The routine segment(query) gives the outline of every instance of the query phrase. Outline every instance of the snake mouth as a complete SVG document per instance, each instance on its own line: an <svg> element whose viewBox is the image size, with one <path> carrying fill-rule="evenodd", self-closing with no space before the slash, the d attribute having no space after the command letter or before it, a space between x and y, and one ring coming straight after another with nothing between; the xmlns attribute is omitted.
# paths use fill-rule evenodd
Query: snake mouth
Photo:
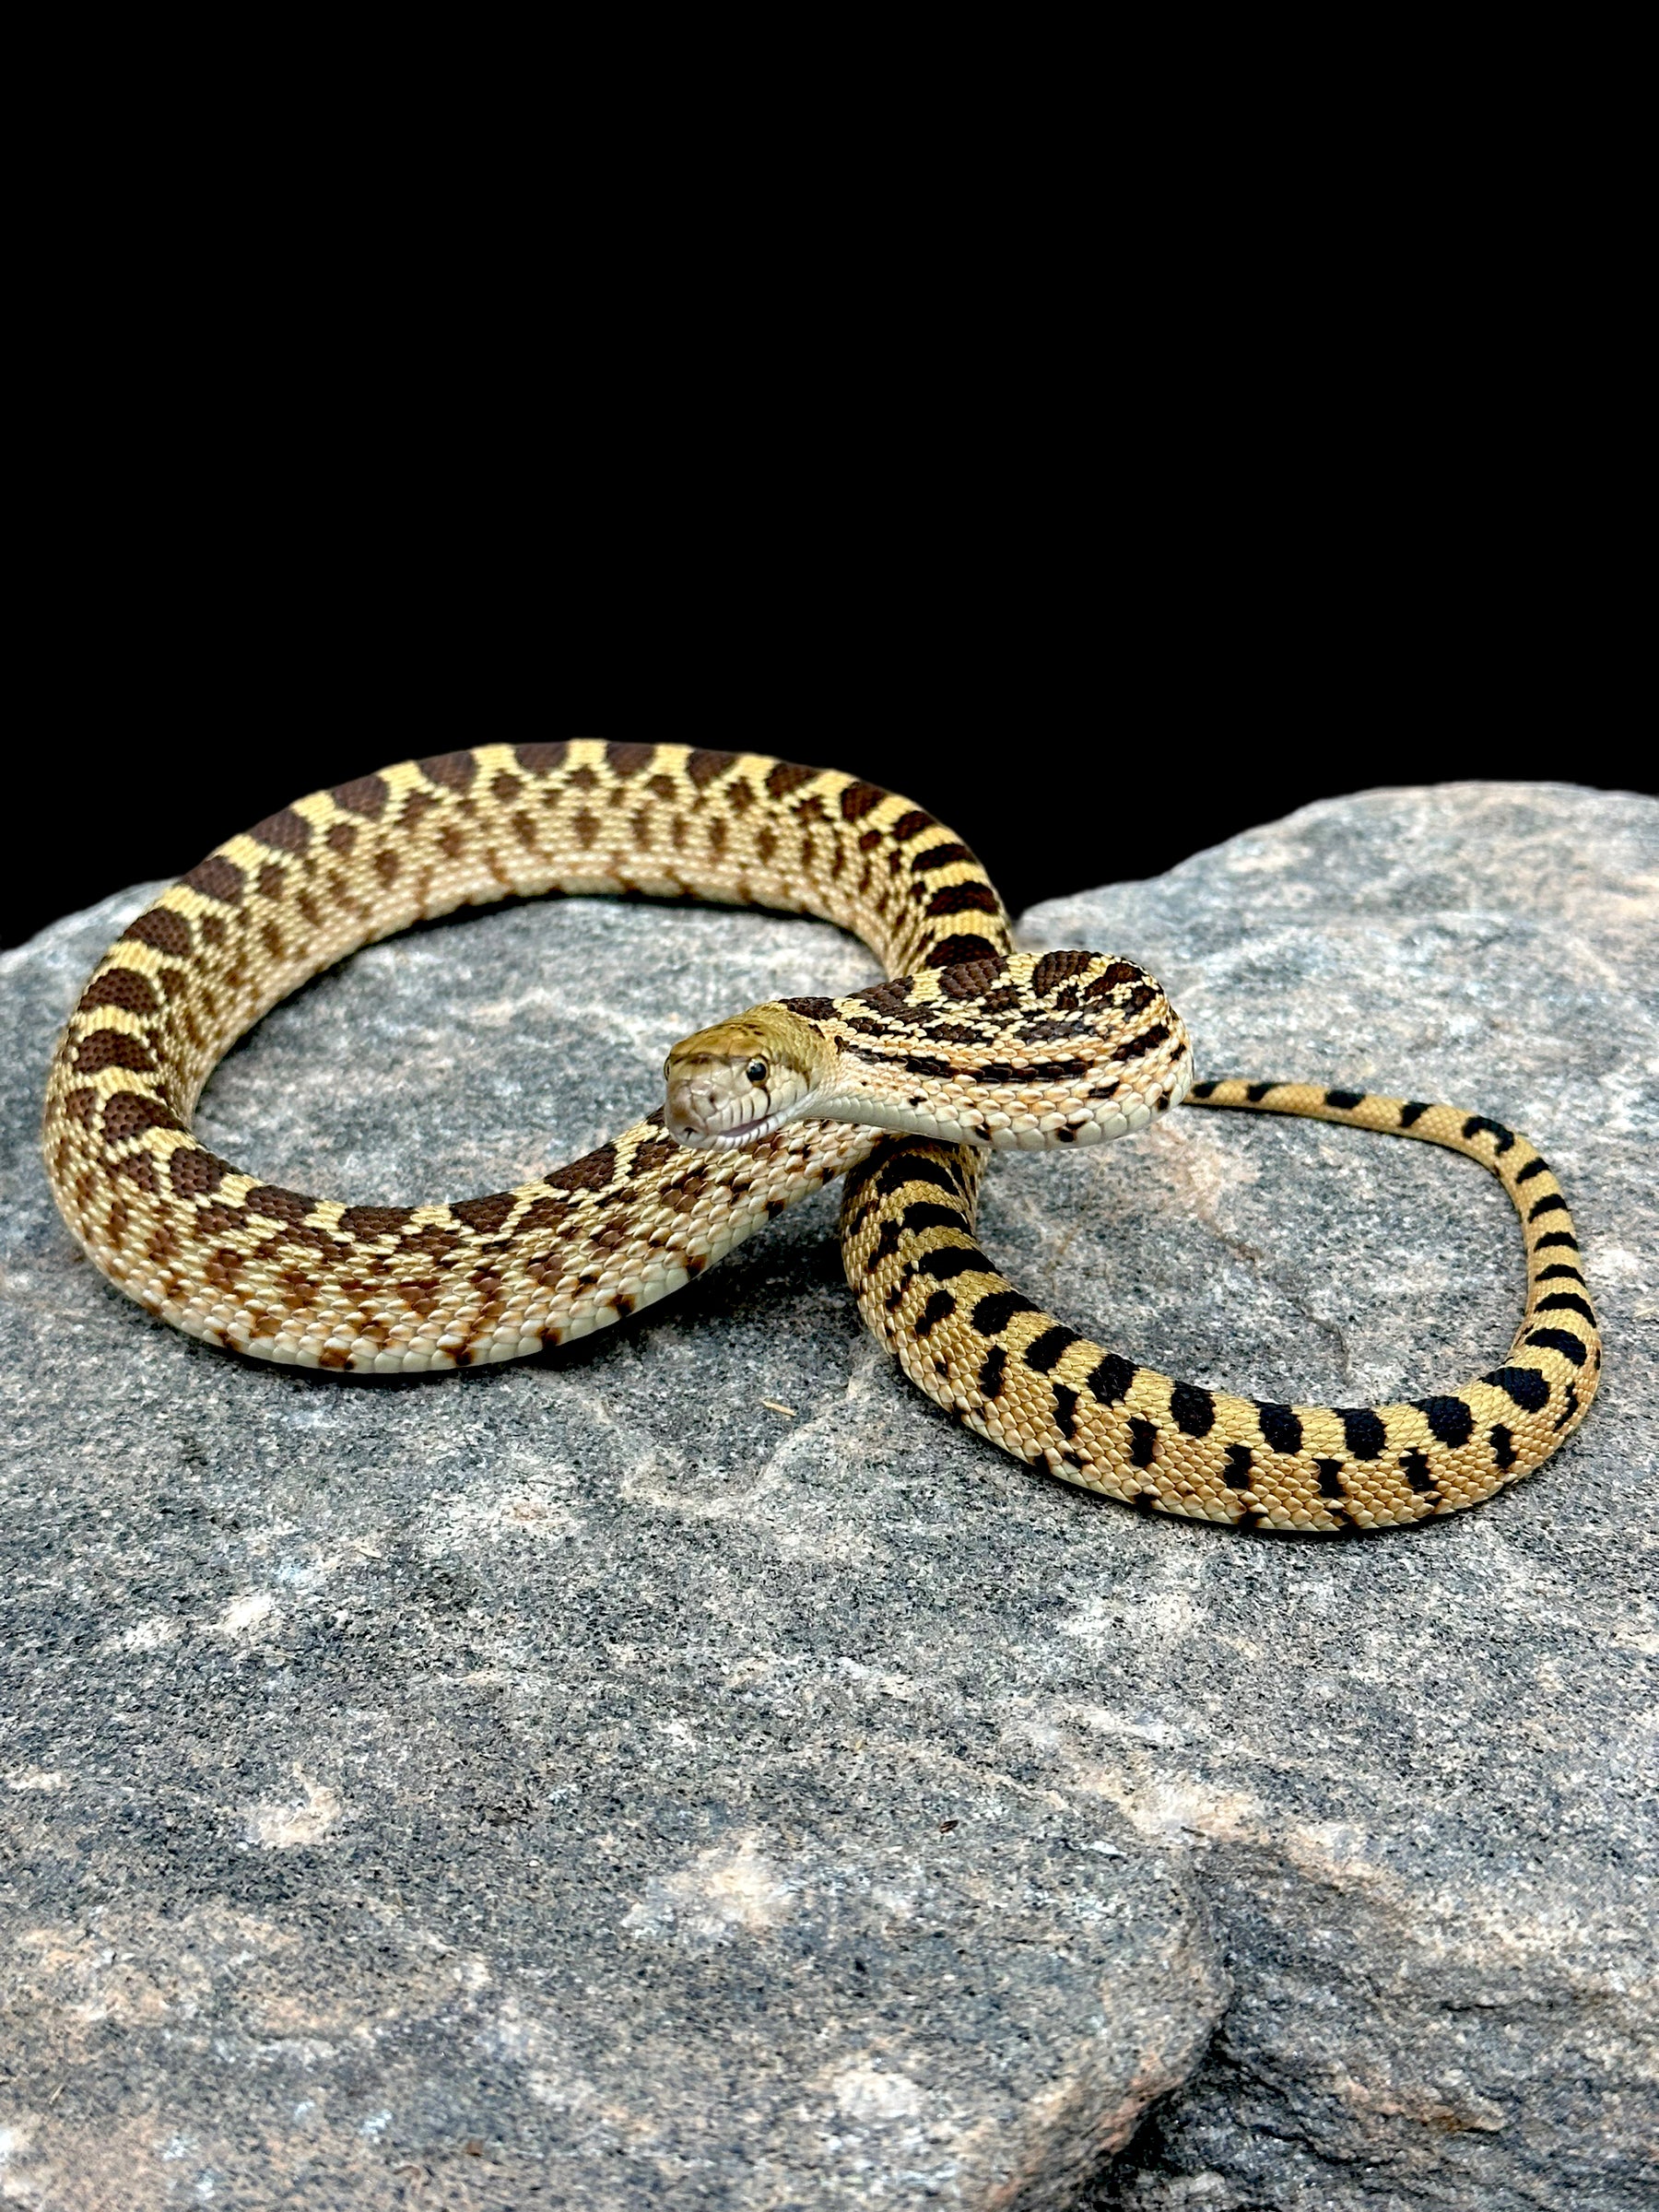
<svg viewBox="0 0 1659 2212"><path fill-rule="evenodd" d="M730 1100L712 1108L706 1100L694 1104L671 1091L664 1117L666 1132L686 1147L725 1151L744 1148L767 1138L788 1123L806 1117L811 1112L809 1097L744 1118L741 1112L742 1101Z"/></svg>
<svg viewBox="0 0 1659 2212"><path fill-rule="evenodd" d="M749 1146L772 1134L793 1116L782 1112L775 1112L755 1121L738 1124L729 1129L710 1129L682 1121L670 1112L665 1119L668 1133L683 1146L692 1148L732 1150Z"/></svg>

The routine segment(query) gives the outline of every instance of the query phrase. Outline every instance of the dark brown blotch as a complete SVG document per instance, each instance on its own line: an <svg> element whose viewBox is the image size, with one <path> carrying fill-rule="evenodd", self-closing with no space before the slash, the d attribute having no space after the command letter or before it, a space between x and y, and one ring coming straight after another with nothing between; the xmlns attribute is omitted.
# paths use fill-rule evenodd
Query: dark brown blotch
<svg viewBox="0 0 1659 2212"><path fill-rule="evenodd" d="M111 1096L105 1105L102 1120L102 1133L105 1145L112 1147L126 1142L152 1128L179 1129L182 1125L177 1116L166 1103L137 1092L123 1091Z"/></svg>
<svg viewBox="0 0 1659 2212"><path fill-rule="evenodd" d="M986 948L986 955L948 965L941 963L940 987L945 995L952 999L965 1000L981 996L994 986L1006 971L1006 959Z"/></svg>
<svg viewBox="0 0 1659 2212"><path fill-rule="evenodd" d="M911 864L912 872L918 875L925 875L959 863L977 865L974 854L968 847L959 842L952 842L933 847L914 856Z"/></svg>
<svg viewBox="0 0 1659 2212"><path fill-rule="evenodd" d="M124 938L144 943L171 957L183 958L193 950L194 940L187 919L168 907L155 907L137 916L123 933Z"/></svg>
<svg viewBox="0 0 1659 2212"><path fill-rule="evenodd" d="M181 1198L193 1199L212 1195L230 1170L227 1163L201 1147L182 1146L173 1151L169 1166L169 1177L174 1191Z"/></svg>
<svg viewBox="0 0 1659 2212"><path fill-rule="evenodd" d="M465 793L469 789L477 773L477 763L471 750L458 750L418 759L414 763L428 782L445 789Z"/></svg>
<svg viewBox="0 0 1659 2212"><path fill-rule="evenodd" d="M1006 959L997 947L982 935L962 934L949 935L930 948L924 960L924 967L947 970L982 967L992 981L1006 969ZM957 990L942 978L945 989L949 995L972 996L984 986L976 984Z"/></svg>
<svg viewBox="0 0 1659 2212"><path fill-rule="evenodd" d="M336 806L370 820L379 819L391 795L391 788L379 774L371 774L352 780L332 788L330 795Z"/></svg>
<svg viewBox="0 0 1659 2212"><path fill-rule="evenodd" d="M215 1202L199 1208L189 1224L190 1232L199 1238L222 1240L232 1233L249 1230L251 1225L242 1210ZM174 1155L174 1161L184 1156L182 1151Z"/></svg>
<svg viewBox="0 0 1659 2212"><path fill-rule="evenodd" d="M811 768L787 761L777 761L765 778L765 790L773 799L782 800L805 784L813 782L820 771Z"/></svg>
<svg viewBox="0 0 1659 2212"><path fill-rule="evenodd" d="M487 1194L450 1204L449 1212L481 1237L498 1232L511 1215L516 1203L514 1194L511 1191Z"/></svg>
<svg viewBox="0 0 1659 2212"><path fill-rule="evenodd" d="M617 777L623 780L630 779L649 767L655 756L656 745L629 742L607 742L606 747L606 763Z"/></svg>
<svg viewBox="0 0 1659 2212"><path fill-rule="evenodd" d="M243 896L244 879L241 869L219 853L210 855L181 878L186 887L222 904L237 905Z"/></svg>
<svg viewBox="0 0 1659 2212"><path fill-rule="evenodd" d="M312 836L312 826L291 807L286 807L256 824L248 833L253 840L273 850L296 854L304 853L309 847Z"/></svg>
<svg viewBox="0 0 1659 2212"><path fill-rule="evenodd" d="M598 1191L606 1189L615 1179L617 1171L617 1155L614 1144L607 1143L588 1155L547 1173L544 1179L554 1189L580 1191Z"/></svg>
<svg viewBox="0 0 1659 2212"><path fill-rule="evenodd" d="M411 1218L415 1209L405 1206L378 1206L366 1205L349 1207L342 1214L339 1227L354 1237L370 1240L394 1233L404 1228Z"/></svg>
<svg viewBox="0 0 1659 2212"><path fill-rule="evenodd" d="M136 1015L147 1015L159 1010L159 1003L149 981L135 971L116 967L95 978L83 994L76 1011L88 1012L104 1007L114 1007Z"/></svg>
<svg viewBox="0 0 1659 2212"><path fill-rule="evenodd" d="M242 1202L248 1212L268 1218L290 1224L300 1222L315 1208L317 1201L312 1197L288 1190L281 1186L261 1185L249 1192Z"/></svg>
<svg viewBox="0 0 1659 2212"><path fill-rule="evenodd" d="M76 1050L74 1065L78 1073L93 1077L113 1066L142 1074L155 1073L153 1055L143 1041L114 1030L97 1030L83 1037Z"/></svg>
<svg viewBox="0 0 1659 2212"><path fill-rule="evenodd" d="M1030 980L1030 988L1037 996L1047 996L1089 967L1094 956L1088 952L1075 950L1057 950L1047 954L1038 962Z"/></svg>
<svg viewBox="0 0 1659 2212"><path fill-rule="evenodd" d="M925 910L930 916L943 916L973 912L999 914L1001 911L1000 901L994 889L988 884L969 881L940 888L932 894Z"/></svg>
<svg viewBox="0 0 1659 2212"><path fill-rule="evenodd" d="M736 762L738 755L734 752L712 748L696 748L690 752L686 762L686 773L698 790L703 790L724 775Z"/></svg>
<svg viewBox="0 0 1659 2212"><path fill-rule="evenodd" d="M1171 1032L1165 1024L1154 1024L1137 1035L1126 1040L1114 1049L1112 1057L1119 1063L1141 1056L1169 1038Z"/></svg>
<svg viewBox="0 0 1659 2212"><path fill-rule="evenodd" d="M850 822L859 820L871 812L889 795L883 788L860 780L849 784L841 794L841 808L843 818Z"/></svg>
<svg viewBox="0 0 1659 2212"><path fill-rule="evenodd" d="M1112 963L1086 988L1085 996L1091 1000L1105 996L1114 989L1125 983L1135 983L1143 980L1143 971L1131 963L1120 960Z"/></svg>
<svg viewBox="0 0 1659 2212"><path fill-rule="evenodd" d="M514 1231L515 1241L529 1233L547 1229L561 1230L571 1215L571 1201L562 1196L552 1195L540 1198L533 1202L520 1218Z"/></svg>
<svg viewBox="0 0 1659 2212"><path fill-rule="evenodd" d="M563 767L569 752L569 741L518 744L513 747L514 757L526 774L535 777L545 777L554 773Z"/></svg>

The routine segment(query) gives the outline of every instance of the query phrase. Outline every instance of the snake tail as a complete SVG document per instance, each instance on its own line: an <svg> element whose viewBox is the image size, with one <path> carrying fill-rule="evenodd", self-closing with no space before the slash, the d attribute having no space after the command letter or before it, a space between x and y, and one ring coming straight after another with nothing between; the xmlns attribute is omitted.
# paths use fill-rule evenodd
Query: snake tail
<svg viewBox="0 0 1659 2212"><path fill-rule="evenodd" d="M981 1437L1069 1482L1149 1511L1253 1528L1332 1534L1409 1524L1466 1509L1537 1469L1582 1421L1597 1390L1602 1353L1571 1217L1555 1175L1526 1138L1488 1118L1443 1105L1316 1087L1229 1079L1194 1084L1184 1103L1312 1118L1439 1144L1475 1160L1501 1182L1523 1222L1527 1268L1525 1315L1504 1362L1455 1390L1409 1402L1359 1408L1271 1403L1172 1379L1088 1340L1018 1291L980 1249L974 1233L981 1164L960 1148L913 1142L880 1145L848 1178L841 1219L846 1272L864 1319L919 1387Z"/></svg>

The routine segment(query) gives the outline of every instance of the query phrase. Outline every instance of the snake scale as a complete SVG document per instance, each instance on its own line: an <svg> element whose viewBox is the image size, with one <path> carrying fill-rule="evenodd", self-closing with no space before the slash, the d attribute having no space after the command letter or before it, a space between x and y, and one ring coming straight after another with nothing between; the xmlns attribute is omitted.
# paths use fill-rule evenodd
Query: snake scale
<svg viewBox="0 0 1659 2212"><path fill-rule="evenodd" d="M397 765L304 798L219 847L128 925L84 991L53 1058L43 1131L48 1174L63 1216L99 1269L147 1309L209 1344L318 1369L399 1374L526 1356L613 1323L683 1285L794 1199L843 1173L842 1256L864 1318L921 1388L980 1435L1067 1480L1145 1509L1253 1527L1334 1532L1413 1522L1477 1502L1538 1466L1586 1414L1601 1355L1571 1216L1557 1181L1527 1140L1490 1119L1441 1105L1291 1084L1195 1080L1188 1039L1160 990L1132 960L1080 952L1017 954L999 897L971 853L932 815L866 782L744 752L575 740L481 747ZM667 1104L586 1157L511 1191L416 1206L352 1206L270 1185L204 1150L189 1128L201 1087L230 1044L276 1003L354 948L466 903L552 893L688 898L810 913L856 933L893 980L851 997L783 1001L688 1041L669 1059ZM1459 1389L1412 1402L1358 1409L1265 1403L1172 1380L1088 1341L1008 1284L974 1240L975 1197L989 1151L1113 1137L1179 1102L1311 1117L1448 1146L1495 1174L1521 1214L1528 1265L1525 1317L1504 1363Z"/></svg>

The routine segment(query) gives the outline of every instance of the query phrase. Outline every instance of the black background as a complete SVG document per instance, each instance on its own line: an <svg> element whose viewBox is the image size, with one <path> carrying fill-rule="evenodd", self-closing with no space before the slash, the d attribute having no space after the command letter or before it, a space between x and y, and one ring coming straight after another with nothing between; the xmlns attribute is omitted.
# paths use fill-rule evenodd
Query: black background
<svg viewBox="0 0 1659 2212"><path fill-rule="evenodd" d="M1038 175L988 229L955 215L889 237L889 201L827 218L823 254L770 253L757 185L712 267L690 211L639 210L629 256L562 223L544 179L505 231L482 183L433 231L400 206L374 234L281 182L218 204L197 171L166 182L154 154L40 234L19 422L9 725L0 763L0 944L135 880L176 877L220 841L303 793L398 759L482 742L586 735L763 750L901 789L975 848L1013 910L1101 881L1139 877L1316 797L1382 785L1496 776L1654 788L1631 463L1638 307L1594 165L1563 201L1528 141L1518 169L1536 200L1495 212L1477 182L1357 167L1335 195L1265 148L1133 221L1093 187L1058 224ZM873 256L827 250L850 223Z"/></svg>
<svg viewBox="0 0 1659 2212"><path fill-rule="evenodd" d="M57 626L32 727L13 755L12 864L0 881L0 940L7 944L133 881L179 876L215 844L305 792L411 756L481 742L586 735L756 749L843 770L904 793L953 827L984 861L1012 910L1108 880L1140 877L1315 798L1376 786L1500 776L1653 790L1654 781L1612 665L1576 651L1587 624L1555 620L1544 651L1521 608L1462 606L1457 622L1405 623L1396 601L1356 617L1304 573L1288 611L1267 593L1205 594L1179 621L1146 590L1136 606L994 606L985 591L958 606L923 600L857 625L845 606L809 616L757 590L735 619L701 578L641 601L639 627L621 622L591 579L560 608L553 563L542 604L495 605L452 565L343 610L340 566L322 563L329 592L297 592L265 570L266 593L229 592L194 559L182 562L177 598L147 575L89 595L86 625Z"/></svg>

